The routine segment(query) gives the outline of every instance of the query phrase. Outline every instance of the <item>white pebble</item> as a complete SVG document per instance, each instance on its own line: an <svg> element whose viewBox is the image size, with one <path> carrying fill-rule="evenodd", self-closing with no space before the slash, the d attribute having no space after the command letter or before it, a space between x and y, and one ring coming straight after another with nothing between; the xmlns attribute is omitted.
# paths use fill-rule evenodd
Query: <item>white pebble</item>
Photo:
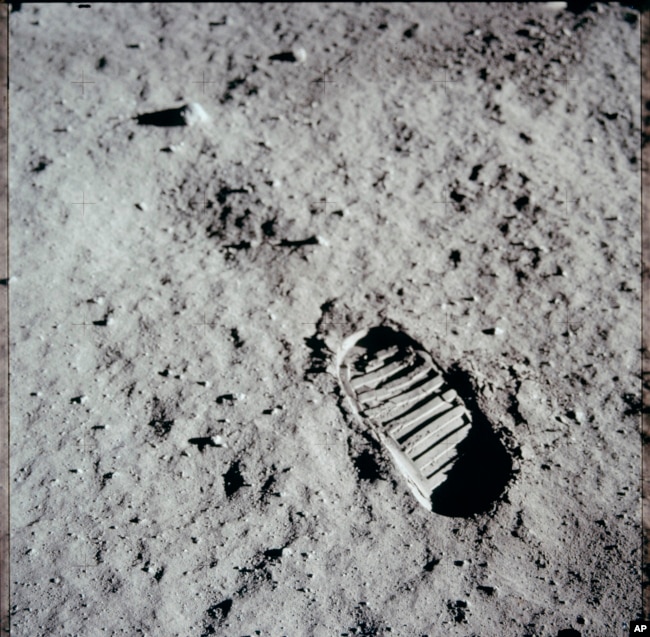
<svg viewBox="0 0 650 637"><path fill-rule="evenodd" d="M551 11L559 11L564 10L568 7L566 2L546 2L544 3L543 4L544 8Z"/></svg>
<svg viewBox="0 0 650 637"><path fill-rule="evenodd" d="M193 102L186 105L182 110L182 116L187 126L191 126L202 123L206 123L211 120L201 105L195 102Z"/></svg>
<svg viewBox="0 0 650 637"><path fill-rule="evenodd" d="M292 52L297 61L301 63L305 62L307 58L307 54L304 48L300 47L297 47L292 50Z"/></svg>
<svg viewBox="0 0 650 637"><path fill-rule="evenodd" d="M218 447L226 447L228 446L220 435L215 435L217 436L211 436L210 439L212 443Z"/></svg>

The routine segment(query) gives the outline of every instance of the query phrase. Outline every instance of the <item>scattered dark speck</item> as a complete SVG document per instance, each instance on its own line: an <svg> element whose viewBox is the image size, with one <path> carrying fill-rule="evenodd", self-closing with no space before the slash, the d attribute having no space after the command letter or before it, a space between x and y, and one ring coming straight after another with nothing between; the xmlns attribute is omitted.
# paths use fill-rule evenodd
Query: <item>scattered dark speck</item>
<svg viewBox="0 0 650 637"><path fill-rule="evenodd" d="M284 549L282 548L274 548L272 549L268 549L264 551L264 556L268 558L268 559L275 560L279 559L282 555Z"/></svg>
<svg viewBox="0 0 650 637"><path fill-rule="evenodd" d="M108 472L102 475L101 488L104 488L108 482L113 476L113 472Z"/></svg>
<svg viewBox="0 0 650 637"><path fill-rule="evenodd" d="M483 167L483 165L479 164L473 167L471 174L469 178L470 181L476 181L478 177L480 171Z"/></svg>
<svg viewBox="0 0 650 637"><path fill-rule="evenodd" d="M519 211L521 211L529 205L530 200L528 196L524 195L520 197L514 202L514 204L515 208Z"/></svg>
<svg viewBox="0 0 650 637"><path fill-rule="evenodd" d="M233 462L227 472L223 475L225 492L228 498L232 498L237 491L242 487L245 486L245 482L241 474L239 461Z"/></svg>
<svg viewBox="0 0 650 637"><path fill-rule="evenodd" d="M47 168L48 166L52 164L52 160L42 156L37 161L35 164L32 164L31 169L32 172L41 172Z"/></svg>
<svg viewBox="0 0 650 637"><path fill-rule="evenodd" d="M449 258L454 264L454 268L456 268L461 261L461 255L460 251L456 250L452 250L450 253Z"/></svg>
<svg viewBox="0 0 650 637"><path fill-rule="evenodd" d="M207 615L212 619L220 621L226 619L231 610L233 603L233 599L227 599L223 601L214 605L207 609Z"/></svg>
<svg viewBox="0 0 650 637"><path fill-rule="evenodd" d="M424 570L428 572L432 572L434 570L435 566L439 564L440 563L440 559L434 558L426 563L424 566Z"/></svg>
<svg viewBox="0 0 650 637"><path fill-rule="evenodd" d="M418 24L413 24L411 27L404 31L403 36L406 39L410 39L414 37L416 33L419 26Z"/></svg>
<svg viewBox="0 0 650 637"><path fill-rule="evenodd" d="M233 340L235 348L239 349L240 348L246 343L241 339L241 338L237 328L233 328L232 330L231 328L231 336Z"/></svg>
<svg viewBox="0 0 650 637"><path fill-rule="evenodd" d="M260 226L264 235L268 237L274 237L276 234L275 225L278 218L274 218L266 221Z"/></svg>
<svg viewBox="0 0 650 637"><path fill-rule="evenodd" d="M207 446L214 447L218 447L213 438L209 437L197 437L188 439L188 443L198 446L200 452L202 453Z"/></svg>
<svg viewBox="0 0 650 637"><path fill-rule="evenodd" d="M368 450L364 450L361 454L354 459L354 464L360 479L372 482L384 478L380 466L373 455Z"/></svg>
<svg viewBox="0 0 650 637"><path fill-rule="evenodd" d="M158 436L163 437L169 434L174 424L174 420L162 419L152 419L148 424L152 427Z"/></svg>

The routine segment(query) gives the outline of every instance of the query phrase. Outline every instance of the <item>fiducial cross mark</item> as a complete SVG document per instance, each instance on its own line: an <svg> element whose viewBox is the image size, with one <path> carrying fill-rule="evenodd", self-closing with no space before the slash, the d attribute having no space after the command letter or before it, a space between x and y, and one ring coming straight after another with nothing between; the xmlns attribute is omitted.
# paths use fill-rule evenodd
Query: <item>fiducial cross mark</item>
<svg viewBox="0 0 650 637"><path fill-rule="evenodd" d="M93 84L96 82L92 81L86 81L85 78L83 70L82 73L82 77L81 81L73 81L70 83L81 85L82 93L83 96L85 93L85 85L88 84Z"/></svg>

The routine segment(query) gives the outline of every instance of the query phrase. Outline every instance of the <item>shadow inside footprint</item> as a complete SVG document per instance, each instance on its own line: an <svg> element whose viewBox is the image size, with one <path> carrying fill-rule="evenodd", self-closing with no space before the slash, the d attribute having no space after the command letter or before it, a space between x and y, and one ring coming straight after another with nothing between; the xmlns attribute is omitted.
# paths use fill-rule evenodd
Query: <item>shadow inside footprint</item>
<svg viewBox="0 0 650 637"><path fill-rule="evenodd" d="M512 473L512 462L508 453L493 431L488 420L478 407L474 398L474 391L468 375L463 370L453 369L446 374L450 384L454 387L472 415L472 427L466 439L459 444L458 449L459 457L449 472L445 481L431 495L432 511L438 514L453 517L468 517L488 510L503 493Z"/></svg>

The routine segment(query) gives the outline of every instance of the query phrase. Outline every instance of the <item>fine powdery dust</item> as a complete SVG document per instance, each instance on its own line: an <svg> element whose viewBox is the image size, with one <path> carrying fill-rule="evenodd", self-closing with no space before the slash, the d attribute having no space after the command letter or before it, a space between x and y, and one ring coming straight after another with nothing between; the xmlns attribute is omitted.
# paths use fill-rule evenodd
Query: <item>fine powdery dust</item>
<svg viewBox="0 0 650 637"><path fill-rule="evenodd" d="M640 134L639 11L612 3L355 3L12 3L10 26L10 228L11 622L14 635L196 637L216 636L539 637L616 635L641 612L640 470Z"/></svg>

